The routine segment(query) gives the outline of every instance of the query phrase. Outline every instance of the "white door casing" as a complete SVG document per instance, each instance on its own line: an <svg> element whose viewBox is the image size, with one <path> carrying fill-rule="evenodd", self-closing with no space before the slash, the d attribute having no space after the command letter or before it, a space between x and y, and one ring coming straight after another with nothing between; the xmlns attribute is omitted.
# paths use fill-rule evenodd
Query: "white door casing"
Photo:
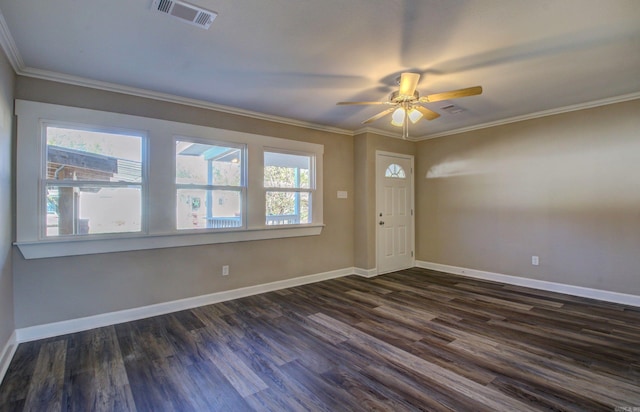
<svg viewBox="0 0 640 412"><path fill-rule="evenodd" d="M414 254L414 201L413 156L377 151L376 156L376 239L377 273L381 274L412 267L415 261Z"/></svg>

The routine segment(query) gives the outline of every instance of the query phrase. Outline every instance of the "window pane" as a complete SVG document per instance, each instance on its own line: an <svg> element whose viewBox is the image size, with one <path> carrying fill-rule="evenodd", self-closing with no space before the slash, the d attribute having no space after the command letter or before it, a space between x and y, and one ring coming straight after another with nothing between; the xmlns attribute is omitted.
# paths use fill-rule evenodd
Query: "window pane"
<svg viewBox="0 0 640 412"><path fill-rule="evenodd" d="M47 197L46 236L55 236L117 233L136 232L141 231L141 187L63 187L48 185L46 189Z"/></svg>
<svg viewBox="0 0 640 412"><path fill-rule="evenodd" d="M266 225L300 224L311 223L310 204L311 194L307 192L291 192L269 191L266 194Z"/></svg>
<svg viewBox="0 0 640 412"><path fill-rule="evenodd" d="M212 190L190 189L177 189L177 229L204 229L208 228L212 229L233 228L242 227L241 208L241 191Z"/></svg>
<svg viewBox="0 0 640 412"><path fill-rule="evenodd" d="M286 154L273 152L264 152L264 186L267 188L311 188L310 176L311 156Z"/></svg>
<svg viewBox="0 0 640 412"><path fill-rule="evenodd" d="M86 130L47 126L46 131L47 157L47 179L54 180L141 182L142 140L140 136L90 131Z"/></svg>
<svg viewBox="0 0 640 412"><path fill-rule="evenodd" d="M189 142L185 141L176 141L176 183L181 184L193 184L227 186L242 186L241 161L241 149L222 145L213 145Z"/></svg>

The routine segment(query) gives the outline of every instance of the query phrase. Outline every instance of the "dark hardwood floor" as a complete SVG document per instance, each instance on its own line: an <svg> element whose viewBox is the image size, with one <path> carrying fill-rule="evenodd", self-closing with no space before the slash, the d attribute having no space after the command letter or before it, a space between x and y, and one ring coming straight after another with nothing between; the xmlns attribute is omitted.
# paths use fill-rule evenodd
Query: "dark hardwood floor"
<svg viewBox="0 0 640 412"><path fill-rule="evenodd" d="M302 411L417 410L440 411L523 411L530 410L611 411L640 406L640 309L536 290L468 279L421 269L412 269L369 279L352 276L69 335L21 344L0 387L0 411L210 411Z"/></svg>

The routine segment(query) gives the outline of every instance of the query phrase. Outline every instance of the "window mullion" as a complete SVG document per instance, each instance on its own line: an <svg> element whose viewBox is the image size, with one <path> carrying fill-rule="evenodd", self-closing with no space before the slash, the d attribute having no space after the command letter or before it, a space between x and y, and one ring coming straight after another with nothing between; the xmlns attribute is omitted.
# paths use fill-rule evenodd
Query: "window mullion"
<svg viewBox="0 0 640 412"><path fill-rule="evenodd" d="M143 186L142 182L126 182L118 181L120 182L100 181L90 181L82 180L84 181L72 180L61 180L45 179L44 182L46 186L71 187L77 187L81 188L88 187L132 187L130 186L142 187Z"/></svg>
<svg viewBox="0 0 640 412"><path fill-rule="evenodd" d="M244 188L241 186L231 186L211 185L207 185L201 184L203 185L193 184L176 184L176 188L181 189L189 189L210 190L233 191L239 191Z"/></svg>

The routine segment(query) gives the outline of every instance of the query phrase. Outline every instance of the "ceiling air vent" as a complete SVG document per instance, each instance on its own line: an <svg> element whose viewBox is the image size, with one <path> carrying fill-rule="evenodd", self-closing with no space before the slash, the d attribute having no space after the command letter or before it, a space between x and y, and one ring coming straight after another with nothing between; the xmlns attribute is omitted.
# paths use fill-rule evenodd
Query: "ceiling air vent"
<svg viewBox="0 0 640 412"><path fill-rule="evenodd" d="M173 16L193 25L206 29L208 29L218 14L212 11L206 10L191 4L182 1L170 0L153 0L151 8L159 12Z"/></svg>
<svg viewBox="0 0 640 412"><path fill-rule="evenodd" d="M458 106L451 104L440 108L442 110L450 114L457 114L465 111L465 110Z"/></svg>

